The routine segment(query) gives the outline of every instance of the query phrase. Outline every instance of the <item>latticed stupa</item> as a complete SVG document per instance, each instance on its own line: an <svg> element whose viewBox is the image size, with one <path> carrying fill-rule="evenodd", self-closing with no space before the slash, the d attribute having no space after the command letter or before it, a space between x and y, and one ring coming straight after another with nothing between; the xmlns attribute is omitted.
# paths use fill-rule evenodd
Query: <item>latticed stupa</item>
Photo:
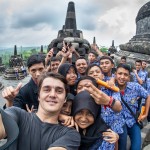
<svg viewBox="0 0 150 150"><path fill-rule="evenodd" d="M62 44L63 40L67 42L71 42L72 44L81 56L85 56L89 51L90 50L90 46L89 42L85 39L83 38L83 34L81 30L77 30L76 17L75 11L75 7L74 2L69 2L66 16L65 25L64 24L62 30L60 30L58 31L58 35L56 39L55 39L50 43L48 47L48 51L52 48L54 48L54 54L55 56L57 52L62 49Z"/></svg>
<svg viewBox="0 0 150 150"><path fill-rule="evenodd" d="M14 55L12 55L9 61L9 68L6 69L4 74L4 78L10 80L23 79L25 77L21 69L21 67L23 64L23 60L20 55L17 54L17 47L15 44L14 49ZM16 77L16 72L18 73L18 77Z"/></svg>

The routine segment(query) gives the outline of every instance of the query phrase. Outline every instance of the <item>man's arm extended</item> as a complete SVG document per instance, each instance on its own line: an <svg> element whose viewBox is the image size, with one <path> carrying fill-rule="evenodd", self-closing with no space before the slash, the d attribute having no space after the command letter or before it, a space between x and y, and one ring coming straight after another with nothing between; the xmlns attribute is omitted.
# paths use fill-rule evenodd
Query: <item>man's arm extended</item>
<svg viewBox="0 0 150 150"><path fill-rule="evenodd" d="M0 115L0 140L5 138L6 136L5 128L4 127L1 114Z"/></svg>

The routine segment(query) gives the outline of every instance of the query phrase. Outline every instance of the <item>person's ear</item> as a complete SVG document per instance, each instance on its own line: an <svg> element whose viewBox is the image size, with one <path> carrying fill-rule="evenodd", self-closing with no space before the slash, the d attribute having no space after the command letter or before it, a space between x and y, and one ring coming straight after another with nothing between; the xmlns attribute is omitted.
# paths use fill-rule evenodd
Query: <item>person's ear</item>
<svg viewBox="0 0 150 150"><path fill-rule="evenodd" d="M67 96L64 101L65 104L67 100Z"/></svg>
<svg viewBox="0 0 150 150"><path fill-rule="evenodd" d="M114 68L114 64L112 64L112 68Z"/></svg>
<svg viewBox="0 0 150 150"><path fill-rule="evenodd" d="M38 97L38 101L40 101L39 95Z"/></svg>

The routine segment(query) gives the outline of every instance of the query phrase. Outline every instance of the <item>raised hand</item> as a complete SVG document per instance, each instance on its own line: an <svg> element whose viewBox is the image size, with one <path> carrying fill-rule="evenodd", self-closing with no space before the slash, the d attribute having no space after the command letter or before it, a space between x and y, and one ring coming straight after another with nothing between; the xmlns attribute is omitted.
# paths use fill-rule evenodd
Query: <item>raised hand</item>
<svg viewBox="0 0 150 150"><path fill-rule="evenodd" d="M87 90L94 99L97 104L102 105L108 105L110 100L110 97L106 94L100 90L91 83L89 83L91 82L87 83L87 87L84 87L84 90Z"/></svg>
<svg viewBox="0 0 150 150"><path fill-rule="evenodd" d="M16 88L14 88L11 86L5 88L2 92L2 97L8 101L12 102L13 100L19 92L20 88L22 87L22 83L19 83Z"/></svg>
<svg viewBox="0 0 150 150"><path fill-rule="evenodd" d="M34 112L34 105L32 105L31 110L28 105L27 103L26 106L27 112L31 113Z"/></svg>
<svg viewBox="0 0 150 150"><path fill-rule="evenodd" d="M74 123L75 124L74 120L72 116L68 116L63 114L59 114L59 120L64 126L73 127L74 127Z"/></svg>

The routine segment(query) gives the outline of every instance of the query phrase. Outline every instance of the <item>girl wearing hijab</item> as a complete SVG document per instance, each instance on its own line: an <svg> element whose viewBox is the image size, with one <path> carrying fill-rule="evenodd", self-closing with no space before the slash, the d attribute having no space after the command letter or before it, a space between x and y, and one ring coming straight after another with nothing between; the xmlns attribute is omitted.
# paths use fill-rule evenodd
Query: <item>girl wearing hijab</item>
<svg viewBox="0 0 150 150"><path fill-rule="evenodd" d="M104 150L104 149L108 150L112 150L115 148L114 143L118 140L118 136L116 133L109 129L109 128L103 120L103 119L98 116L99 109L99 105L97 105L94 101L94 99L90 96L89 92L85 91L81 91L80 93L76 95L74 100L73 103L73 109L72 111L74 119L79 128L79 131L81 135L81 145L79 149L80 150Z"/></svg>
<svg viewBox="0 0 150 150"><path fill-rule="evenodd" d="M61 65L60 66L58 70L58 73L62 75L66 78L68 86L68 92L69 92L74 95L76 95L75 88L75 86L77 78L77 71L74 65L69 63L65 63Z"/></svg>

